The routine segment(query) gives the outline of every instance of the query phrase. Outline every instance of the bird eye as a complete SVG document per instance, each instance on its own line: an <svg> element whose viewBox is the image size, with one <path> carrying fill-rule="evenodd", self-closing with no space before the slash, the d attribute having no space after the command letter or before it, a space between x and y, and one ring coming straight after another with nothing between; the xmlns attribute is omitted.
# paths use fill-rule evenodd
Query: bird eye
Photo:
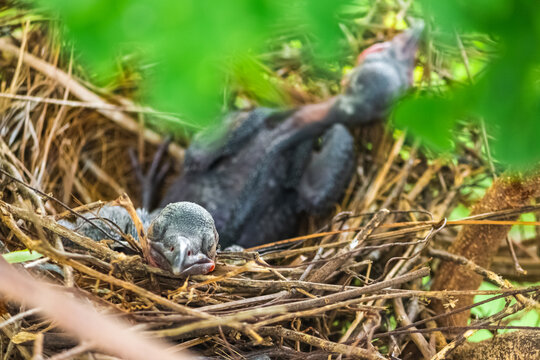
<svg viewBox="0 0 540 360"><path fill-rule="evenodd" d="M170 250L172 253L175 249L175 247L173 246L172 247L171 245Z"/></svg>
<svg viewBox="0 0 540 360"><path fill-rule="evenodd" d="M188 250L187 255L189 256L193 255L192 254L191 250Z"/></svg>

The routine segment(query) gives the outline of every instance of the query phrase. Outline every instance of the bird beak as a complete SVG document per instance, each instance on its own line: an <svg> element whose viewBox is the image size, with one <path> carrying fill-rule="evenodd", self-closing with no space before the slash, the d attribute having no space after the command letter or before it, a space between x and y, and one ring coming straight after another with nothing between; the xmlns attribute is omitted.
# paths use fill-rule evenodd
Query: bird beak
<svg viewBox="0 0 540 360"><path fill-rule="evenodd" d="M214 270L215 266L215 262L207 256L200 252L192 253L188 245L189 243L189 239L183 239L179 240L178 251L171 265L171 270L174 275L197 275L206 274Z"/></svg>
<svg viewBox="0 0 540 360"><path fill-rule="evenodd" d="M399 59L409 59L414 62L415 57L422 34L425 26L423 21L420 21L413 26L413 27L402 33L394 37L392 41L392 46L396 49L396 53L399 54Z"/></svg>
<svg viewBox="0 0 540 360"><path fill-rule="evenodd" d="M203 275L209 273L215 269L215 262L203 254L199 254L198 259L190 264L186 264L185 268L181 272L177 273L173 271L174 275L185 275L183 276L192 275Z"/></svg>

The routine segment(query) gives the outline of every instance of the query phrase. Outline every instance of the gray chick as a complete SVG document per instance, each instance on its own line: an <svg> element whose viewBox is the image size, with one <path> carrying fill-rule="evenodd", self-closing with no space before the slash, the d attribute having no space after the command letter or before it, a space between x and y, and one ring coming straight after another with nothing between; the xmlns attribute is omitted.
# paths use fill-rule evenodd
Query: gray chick
<svg viewBox="0 0 540 360"><path fill-rule="evenodd" d="M188 275L205 274L214 270L216 250L219 239L212 216L203 207L191 202L175 202L149 213L144 209L137 209L137 214L141 220L144 228L148 235L149 259L150 264L178 275L186 276ZM98 228L78 217L75 223L61 219L60 224L94 240L100 240L105 238L104 230L110 239L114 240L113 249L129 253L129 246L123 238L122 233L131 235L138 240L138 235L134 224L126 209L120 206L106 205L94 214L88 213L81 214L86 218L91 220Z"/></svg>

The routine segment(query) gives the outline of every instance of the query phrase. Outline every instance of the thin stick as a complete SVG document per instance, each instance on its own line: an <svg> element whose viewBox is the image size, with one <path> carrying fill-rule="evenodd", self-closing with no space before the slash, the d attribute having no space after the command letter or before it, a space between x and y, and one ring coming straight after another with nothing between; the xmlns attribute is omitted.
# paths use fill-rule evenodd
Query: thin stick
<svg viewBox="0 0 540 360"><path fill-rule="evenodd" d="M320 348L327 351L344 355L353 356L357 357L361 359L378 360L387 359L378 352L361 348L356 346L351 346L343 344L340 344L326 340L321 339L307 334L279 327L267 327L259 329L259 330L263 335L275 337L283 337L291 340L303 342Z"/></svg>

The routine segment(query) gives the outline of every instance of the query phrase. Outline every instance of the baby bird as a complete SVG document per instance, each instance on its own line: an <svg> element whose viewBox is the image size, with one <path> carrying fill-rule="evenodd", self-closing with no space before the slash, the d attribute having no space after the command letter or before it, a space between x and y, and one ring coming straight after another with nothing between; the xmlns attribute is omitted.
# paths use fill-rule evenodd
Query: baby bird
<svg viewBox="0 0 540 360"><path fill-rule="evenodd" d="M348 128L358 127L386 118L395 101L412 85L412 74L423 25L419 24L413 28L396 36L390 41L371 46L362 53L358 65L351 74L344 93L319 104L309 104L294 110L283 111L260 108L228 117L222 127L196 138L186 152L183 172L170 187L161 202L161 206L178 201L192 201L202 205L212 214L221 237L221 246L226 247L234 244L246 247L252 247L295 235L302 214L319 214L327 212L340 199L356 168L355 153L355 141ZM158 182L150 170L143 190L148 192L147 199L155 198Z"/></svg>
<svg viewBox="0 0 540 360"><path fill-rule="evenodd" d="M204 274L214 271L216 251L219 237L212 217L209 212L202 207L192 202L175 202L149 213L144 209L137 209L137 213L147 234L149 261L151 265L155 266L181 276ZM92 220L93 225L78 217L75 223L61 219L60 224L94 240L100 240L106 237L103 230L110 239L114 239L113 249L130 253L129 246L123 238L122 233L131 235L138 240L138 235L134 224L127 210L120 206L106 205L95 213L87 213L81 214L86 218Z"/></svg>

